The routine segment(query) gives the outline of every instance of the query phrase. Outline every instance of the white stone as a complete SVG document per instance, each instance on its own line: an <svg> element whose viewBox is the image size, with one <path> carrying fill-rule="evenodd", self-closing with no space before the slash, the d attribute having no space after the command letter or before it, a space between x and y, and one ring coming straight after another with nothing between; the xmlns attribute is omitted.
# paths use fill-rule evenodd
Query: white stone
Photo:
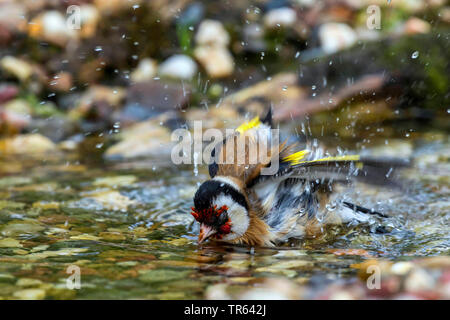
<svg viewBox="0 0 450 320"><path fill-rule="evenodd" d="M136 69L132 72L130 76L132 81L139 82L151 80L156 74L157 72L157 62L154 60L149 58L145 58L140 61Z"/></svg>
<svg viewBox="0 0 450 320"><path fill-rule="evenodd" d="M200 25L197 33L195 38L197 45L209 45L226 46L230 43L230 38L228 33L223 26L221 22L214 20L204 20Z"/></svg>
<svg viewBox="0 0 450 320"><path fill-rule="evenodd" d="M391 266L391 272L397 275L404 275L406 274L413 269L414 265L410 262L398 262Z"/></svg>
<svg viewBox="0 0 450 320"><path fill-rule="evenodd" d="M404 287L405 285L405 290L411 292L420 291L433 290L435 284L435 280L433 278L429 273L422 269L416 269L412 271L411 270L411 275L410 273L405 281Z"/></svg>
<svg viewBox="0 0 450 320"><path fill-rule="evenodd" d="M322 48L326 54L331 54L337 52L341 50L352 46L357 40L357 36L354 30L349 26L345 24L341 23L326 23L321 26L319 30L319 37L321 44Z"/></svg>
<svg viewBox="0 0 450 320"><path fill-rule="evenodd" d="M269 28L284 27L289 27L295 24L297 19L297 15L295 11L291 8L285 7L281 7L283 8L279 8L271 10L264 16L264 22L265 26Z"/></svg>
<svg viewBox="0 0 450 320"><path fill-rule="evenodd" d="M21 290L14 292L13 296L18 299L25 300L41 300L45 298L46 294L46 292L42 289L24 289L26 290Z"/></svg>
<svg viewBox="0 0 450 320"><path fill-rule="evenodd" d="M234 61L232 56L228 49L224 47L208 46L202 46L195 49L194 54L195 58L200 62L205 69L209 76L213 78L219 78L228 76L232 74L234 70Z"/></svg>
<svg viewBox="0 0 450 320"><path fill-rule="evenodd" d="M180 54L170 57L160 65L159 70L159 74L162 76L183 79L187 80L193 78L197 71L197 66L195 62L188 56Z"/></svg>
<svg viewBox="0 0 450 320"><path fill-rule="evenodd" d="M47 11L42 17L43 36L50 41L53 41L57 43L61 41L66 41L71 38L76 38L76 30L68 28L65 17L61 13L57 11Z"/></svg>

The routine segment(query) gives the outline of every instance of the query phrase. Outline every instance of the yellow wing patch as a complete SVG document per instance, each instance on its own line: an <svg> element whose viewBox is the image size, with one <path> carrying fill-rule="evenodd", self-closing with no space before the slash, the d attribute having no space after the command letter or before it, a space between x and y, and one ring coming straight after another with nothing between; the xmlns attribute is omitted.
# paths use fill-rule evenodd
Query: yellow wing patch
<svg viewBox="0 0 450 320"><path fill-rule="evenodd" d="M299 164L305 157L309 152L309 150L302 150L295 153L283 158L283 162L290 162L292 166L293 165Z"/></svg>
<svg viewBox="0 0 450 320"><path fill-rule="evenodd" d="M293 165L304 164L321 162L338 161L353 161L357 162L360 161L360 156L358 155L337 156L333 157L329 157L318 159L306 161L300 161L310 152L307 150L303 150L298 152L297 152L284 158L283 157L283 161L290 162L292 166ZM358 163L358 168L360 164Z"/></svg>
<svg viewBox="0 0 450 320"><path fill-rule="evenodd" d="M240 125L236 130L238 132L242 134L244 132L253 128L254 128L258 127L261 123L261 122L258 116L251 120Z"/></svg>

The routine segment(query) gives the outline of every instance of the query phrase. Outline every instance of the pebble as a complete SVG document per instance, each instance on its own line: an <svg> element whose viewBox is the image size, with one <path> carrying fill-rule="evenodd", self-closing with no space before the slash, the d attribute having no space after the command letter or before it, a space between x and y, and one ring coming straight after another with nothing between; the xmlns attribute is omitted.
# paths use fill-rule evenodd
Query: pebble
<svg viewBox="0 0 450 320"><path fill-rule="evenodd" d="M48 41L60 46L64 46L71 39L76 39L78 35L77 29L69 28L66 22L66 18L63 14L58 11L54 10L50 10L43 13L39 15L30 22L28 32L31 37Z"/></svg>
<svg viewBox="0 0 450 320"><path fill-rule="evenodd" d="M28 154L43 153L52 151L56 150L56 145L49 139L39 134L23 134L11 138L7 138L0 140L0 152L4 154Z"/></svg>
<svg viewBox="0 0 450 320"><path fill-rule="evenodd" d="M11 74L21 81L26 81L31 77L33 73L33 69L31 65L27 62L21 59L11 56L4 56L0 61L0 67L5 71L10 74Z"/></svg>
<svg viewBox="0 0 450 320"><path fill-rule="evenodd" d="M332 54L341 50L352 46L357 40L357 35L351 27L346 24L340 23L326 23L321 25L319 29L319 37L323 51L327 54Z"/></svg>
<svg viewBox="0 0 450 320"><path fill-rule="evenodd" d="M400 275L404 275L408 273L414 266L411 262L397 262L391 266L391 271L393 274Z"/></svg>
<svg viewBox="0 0 450 320"><path fill-rule="evenodd" d="M121 176L105 177L97 178L94 180L93 185L98 186L108 186L116 188L117 187L125 186L129 186L135 182L137 181L137 177L132 175L123 175Z"/></svg>
<svg viewBox="0 0 450 320"><path fill-rule="evenodd" d="M18 240L11 238L5 238L0 240L0 248L14 248L23 247L23 246Z"/></svg>
<svg viewBox="0 0 450 320"><path fill-rule="evenodd" d="M424 291L428 290L432 290L435 286L435 281L433 277L429 273L423 269L419 268L414 268L408 276L404 283L405 291L414 292Z"/></svg>
<svg viewBox="0 0 450 320"><path fill-rule="evenodd" d="M419 34L425 34L430 32L431 30L431 26L428 22L418 18L414 17L412 17L405 22L404 29L404 33L408 35Z"/></svg>
<svg viewBox="0 0 450 320"><path fill-rule="evenodd" d="M246 44L244 49L254 52L263 52L266 48L266 44L264 40L264 29L260 24L256 23L252 23L248 25L244 25L243 30L243 38Z"/></svg>
<svg viewBox="0 0 450 320"><path fill-rule="evenodd" d="M8 102L3 105L3 109L9 112L12 112L16 114L26 116L30 116L32 109L29 103L26 101L22 99L15 99Z"/></svg>
<svg viewBox="0 0 450 320"><path fill-rule="evenodd" d="M21 290L14 292L13 296L18 299L23 300L41 300L45 298L46 294L46 292L42 289L24 289L26 290Z"/></svg>
<svg viewBox="0 0 450 320"><path fill-rule="evenodd" d="M224 46L228 46L230 39L228 32L225 29L220 21L212 20L204 20L199 26L197 33L195 38L197 45L203 45Z"/></svg>
<svg viewBox="0 0 450 320"><path fill-rule="evenodd" d="M3 26L10 30L14 32L17 31L21 31L21 32L25 31L27 26L27 22L24 18L27 14L26 8L24 4L11 1L2 1L0 4L1 8L0 11L0 26Z"/></svg>
<svg viewBox="0 0 450 320"><path fill-rule="evenodd" d="M176 280L180 280L186 278L189 273L189 271L179 271L163 269L158 269L156 270L144 270L142 274L139 278L142 281L148 283L154 283L172 281Z"/></svg>
<svg viewBox="0 0 450 320"><path fill-rule="evenodd" d="M233 74L234 68L234 61L232 56L228 49L224 47L216 46L200 46L195 49L194 54L195 58L199 61L206 71L211 78L220 78L229 76Z"/></svg>
<svg viewBox="0 0 450 320"><path fill-rule="evenodd" d="M267 28L288 27L293 26L297 20L297 16L296 12L292 8L286 7L280 7L282 8L277 8L269 11L264 17L264 24Z"/></svg>
<svg viewBox="0 0 450 320"><path fill-rule="evenodd" d="M83 38L89 38L95 36L97 28L98 23L100 19L100 13L98 9L94 5L88 4L84 4L80 6L80 19L81 25L80 36Z"/></svg>
<svg viewBox="0 0 450 320"><path fill-rule="evenodd" d="M73 79L71 73L67 72L61 72L57 74L53 77L53 78L49 80L48 86L50 90L55 90L64 92L68 92L73 85Z"/></svg>
<svg viewBox="0 0 450 320"><path fill-rule="evenodd" d="M181 79L188 80L193 78L197 72L197 66L194 60L193 60L188 56L180 54L172 56L163 62L159 67L158 73L162 76L172 78L176 78Z"/></svg>
<svg viewBox="0 0 450 320"><path fill-rule="evenodd" d="M4 103L10 100L15 98L18 94L19 93L19 89L18 87L14 85L4 84L0 84L0 104Z"/></svg>
<svg viewBox="0 0 450 320"><path fill-rule="evenodd" d="M108 148L105 153L105 157L110 159L127 158L131 158L158 154L160 156L165 155L170 156L171 148L173 144L171 141L171 133L166 127L157 125L153 119L146 121L137 123L123 130L120 136L122 140Z"/></svg>
<svg viewBox="0 0 450 320"><path fill-rule="evenodd" d="M11 221L3 226L0 233L4 236L10 237L17 236L24 234L31 234L35 235L39 232L45 229L45 227L33 221Z"/></svg>
<svg viewBox="0 0 450 320"><path fill-rule="evenodd" d="M139 63L136 69L131 73L130 77L132 81L139 82L148 81L155 77L158 68L157 63L155 60L148 58L143 58Z"/></svg>
<svg viewBox="0 0 450 320"><path fill-rule="evenodd" d="M22 278L17 281L16 285L22 287L36 287L42 285L43 283L42 281L38 279L28 278Z"/></svg>

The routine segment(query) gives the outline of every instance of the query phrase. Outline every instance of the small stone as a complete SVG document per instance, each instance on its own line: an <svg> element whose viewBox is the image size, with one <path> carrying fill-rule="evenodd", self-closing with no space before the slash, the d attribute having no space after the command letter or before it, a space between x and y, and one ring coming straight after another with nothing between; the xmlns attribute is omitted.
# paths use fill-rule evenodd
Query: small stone
<svg viewBox="0 0 450 320"><path fill-rule="evenodd" d="M43 282L42 281L38 279L26 278L22 278L17 281L16 285L22 287L37 287L43 284Z"/></svg>
<svg viewBox="0 0 450 320"><path fill-rule="evenodd" d="M144 271L139 278L142 281L148 283L152 283L165 282L183 279L184 278L190 273L186 271L179 271L164 269L157 269L155 270L144 270Z"/></svg>
<svg viewBox="0 0 450 320"><path fill-rule="evenodd" d="M261 267L256 269L255 268L255 272L260 273L271 273L281 275L290 278L295 277L297 274L297 272L293 270L277 268L267 267Z"/></svg>
<svg viewBox="0 0 450 320"><path fill-rule="evenodd" d="M35 252L44 251L48 249L49 247L49 245L40 245L33 247L31 250L31 252Z"/></svg>
<svg viewBox="0 0 450 320"><path fill-rule="evenodd" d="M206 289L205 294L206 299L211 300L228 300L232 298L229 295L226 290L228 285L224 284L216 284L210 286Z"/></svg>
<svg viewBox="0 0 450 320"><path fill-rule="evenodd" d="M73 84L73 80L72 75L68 72L61 72L57 74L56 74L53 78L49 80L48 86L50 90L54 90L58 91L67 92L72 88Z"/></svg>
<svg viewBox="0 0 450 320"><path fill-rule="evenodd" d="M3 209L7 209L12 210L25 208L26 204L17 202L4 200L0 200L0 210Z"/></svg>
<svg viewBox="0 0 450 320"><path fill-rule="evenodd" d="M28 33L31 37L44 40L51 42L60 46L64 46L71 39L76 39L78 35L76 28L69 28L69 26L64 15L58 11L53 10L42 13L35 18L29 23Z"/></svg>
<svg viewBox="0 0 450 320"><path fill-rule="evenodd" d="M102 104L106 106L105 111L101 110L109 115L114 108L118 108L121 104L126 92L123 88L119 87L111 87L99 85L94 85L89 87L79 100L75 108L70 111L69 116L70 118L77 119L83 117L91 111L94 105L98 104Z"/></svg>
<svg viewBox="0 0 450 320"><path fill-rule="evenodd" d="M418 34L424 34L429 33L431 29L431 25L428 22L418 18L414 17L412 17L405 22L404 29L405 34L409 35Z"/></svg>
<svg viewBox="0 0 450 320"><path fill-rule="evenodd" d="M206 45L221 46L225 47L229 44L230 40L228 33L225 29L220 21L212 20L204 20L199 26L198 31L195 38L197 45Z"/></svg>
<svg viewBox="0 0 450 320"><path fill-rule="evenodd" d="M14 283L15 281L15 277L13 275L5 273L0 273L0 283Z"/></svg>
<svg viewBox="0 0 450 320"><path fill-rule="evenodd" d="M130 77L132 81L137 82L149 81L150 80L157 74L157 68L158 70L157 62L154 60L149 58L145 58L140 61L136 69L131 73Z"/></svg>
<svg viewBox="0 0 450 320"><path fill-rule="evenodd" d="M82 235L71 236L70 239L73 240L88 240L97 241L101 239L102 238L93 235L85 234L80 234Z"/></svg>
<svg viewBox="0 0 450 320"><path fill-rule="evenodd" d="M357 35L353 29L349 26L345 24L341 23L327 23L320 26L319 31L319 37L321 44L322 48L326 54L332 54L341 50L352 46L357 40Z"/></svg>
<svg viewBox="0 0 450 320"><path fill-rule="evenodd" d="M0 61L0 66L3 70L19 79L21 81L25 81L31 77L33 73L33 69L31 65L27 62L23 60L16 58L12 56L4 56Z"/></svg>
<svg viewBox="0 0 450 320"><path fill-rule="evenodd" d="M4 236L9 237L18 236L24 234L31 234L35 235L39 232L45 229L43 226L33 221L11 221L2 227L0 233Z"/></svg>
<svg viewBox="0 0 450 320"><path fill-rule="evenodd" d="M83 207L90 204L89 200L94 200L95 203L92 204L92 209L96 208L100 210L107 209L117 211L126 211L129 205L135 204L135 201L132 200L116 191L107 190L105 191L100 191L93 193L88 193L82 194L87 197L73 204L74 207L78 206Z"/></svg>
<svg viewBox="0 0 450 320"><path fill-rule="evenodd" d="M122 241L126 239L126 237L122 234L118 232L101 232L99 235L101 238L107 241Z"/></svg>
<svg viewBox="0 0 450 320"><path fill-rule="evenodd" d="M174 55L169 58L162 63L159 68L159 74L162 76L172 78L177 78L187 80L192 79L197 72L197 65L189 56L178 54L179 55Z"/></svg>
<svg viewBox="0 0 450 320"><path fill-rule="evenodd" d="M96 178L94 182L93 181L93 185L98 186L109 186L115 188L123 186L129 186L136 182L137 178L136 176L128 175L124 175L122 176L106 177L100 178Z"/></svg>
<svg viewBox="0 0 450 320"><path fill-rule="evenodd" d="M4 27L8 30L14 32L18 31L22 32L26 31L27 23L27 19L25 18L27 15L27 9L24 3L18 3L14 1L2 1L0 4L1 8L0 9L0 27Z"/></svg>
<svg viewBox="0 0 450 320"><path fill-rule="evenodd" d="M392 273L398 275L404 275L408 273L414 266L411 262L398 262L393 265L392 264L391 271Z"/></svg>
<svg viewBox="0 0 450 320"><path fill-rule="evenodd" d="M29 177L12 176L8 177L0 178L0 187L4 188L5 187L19 186L22 185L31 184L33 180Z"/></svg>
<svg viewBox="0 0 450 320"><path fill-rule="evenodd" d="M253 23L244 25L243 30L243 38L246 44L243 49L253 52L261 52L266 50L266 44L264 40L264 32L263 28L260 24L256 23Z"/></svg>
<svg viewBox="0 0 450 320"><path fill-rule="evenodd" d="M0 153L7 154L24 154L43 153L52 151L56 150L56 145L49 139L39 134L25 134L13 137L0 140Z"/></svg>
<svg viewBox="0 0 450 320"><path fill-rule="evenodd" d="M23 246L18 240L11 238L0 239L0 248L16 248L23 247Z"/></svg>
<svg viewBox="0 0 450 320"><path fill-rule="evenodd" d="M14 85L2 84L0 84L0 104L4 103L10 100L15 98L18 95L19 91L18 87Z"/></svg>
<svg viewBox="0 0 450 320"><path fill-rule="evenodd" d="M44 290L40 289L24 289L26 290L21 290L14 292L13 296L18 299L25 300L41 300L45 298L46 294Z"/></svg>
<svg viewBox="0 0 450 320"><path fill-rule="evenodd" d="M422 291L433 290L435 286L435 281L433 277L428 272L423 269L419 268L415 268L415 269L411 271L404 283L405 290L411 292L418 292Z"/></svg>
<svg viewBox="0 0 450 320"><path fill-rule="evenodd" d="M450 7L444 7L439 10L439 14L438 15L442 21L448 24L450 24Z"/></svg>
<svg viewBox="0 0 450 320"><path fill-rule="evenodd" d="M170 156L171 148L172 144L170 131L164 126L158 125L152 120L137 123L123 130L121 134L121 141L107 149L104 156L111 159L124 158L131 158L152 155L165 155Z"/></svg>
<svg viewBox="0 0 450 320"><path fill-rule="evenodd" d="M56 202L55 202L39 201L41 202L37 202L33 203L32 207L34 208L38 208L46 210L48 210L52 209L56 210L60 208L60 203Z"/></svg>
<svg viewBox="0 0 450 320"><path fill-rule="evenodd" d="M287 7L280 7L282 8L277 8L269 11L264 17L264 25L269 28L285 27L289 27L295 24L297 19L297 15L295 11L291 8Z"/></svg>
<svg viewBox="0 0 450 320"><path fill-rule="evenodd" d="M228 49L224 47L210 46L200 46L195 49L194 54L195 58L199 61L206 71L211 78L219 78L226 77L232 75L234 68L234 61L232 56Z"/></svg>
<svg viewBox="0 0 450 320"><path fill-rule="evenodd" d="M97 27L100 17L100 13L98 9L93 5L88 4L84 4L80 6L80 28L81 26L80 35L83 38L90 38L96 34Z"/></svg>
<svg viewBox="0 0 450 320"><path fill-rule="evenodd" d="M121 261L123 262L119 262L115 263L119 266L126 267L133 267L137 265L139 263L136 261Z"/></svg>
<svg viewBox="0 0 450 320"><path fill-rule="evenodd" d="M251 265L251 261L249 260L230 260L221 264L220 267L224 268L241 269L246 269L250 267Z"/></svg>
<svg viewBox="0 0 450 320"><path fill-rule="evenodd" d="M10 112L14 112L15 114L19 114L28 117L30 117L32 110L30 104L26 101L22 99L15 99L8 102L3 105L3 109Z"/></svg>

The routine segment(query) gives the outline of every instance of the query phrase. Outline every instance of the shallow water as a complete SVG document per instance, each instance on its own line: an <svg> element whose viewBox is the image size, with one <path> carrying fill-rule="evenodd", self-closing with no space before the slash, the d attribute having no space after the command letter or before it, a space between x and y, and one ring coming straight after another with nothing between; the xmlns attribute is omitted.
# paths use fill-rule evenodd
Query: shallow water
<svg viewBox="0 0 450 320"><path fill-rule="evenodd" d="M247 248L207 244L200 248L196 243L197 226L189 213L193 195L199 183L207 179L206 168L202 167L198 175L194 176L192 167L176 167L164 159L148 159L137 161L87 164L77 155L57 154L33 159L1 158L0 166L0 298L22 298L27 294L35 294L38 298L119 299L137 298L156 299L201 299L210 285L224 283L235 293L256 285L268 277L286 277L297 283L306 283L312 278L324 282L355 278L358 271L350 266L369 258L381 258L395 261L408 260L418 256L449 255L450 240L449 219L449 142L444 134L430 140L423 135L412 142L403 142L413 147L417 166L407 172L407 179L415 179L407 192L392 191L358 185L347 194L366 206L373 207L394 217L385 222L390 233L384 234L371 233L368 227L356 227L332 231L325 237L279 248ZM71 290L66 287L67 269L74 264L81 269L81 289ZM334 250L342 248L360 249L351 254ZM374 146L365 151L375 153L378 147ZM390 151L395 153L399 145L393 144Z"/></svg>

